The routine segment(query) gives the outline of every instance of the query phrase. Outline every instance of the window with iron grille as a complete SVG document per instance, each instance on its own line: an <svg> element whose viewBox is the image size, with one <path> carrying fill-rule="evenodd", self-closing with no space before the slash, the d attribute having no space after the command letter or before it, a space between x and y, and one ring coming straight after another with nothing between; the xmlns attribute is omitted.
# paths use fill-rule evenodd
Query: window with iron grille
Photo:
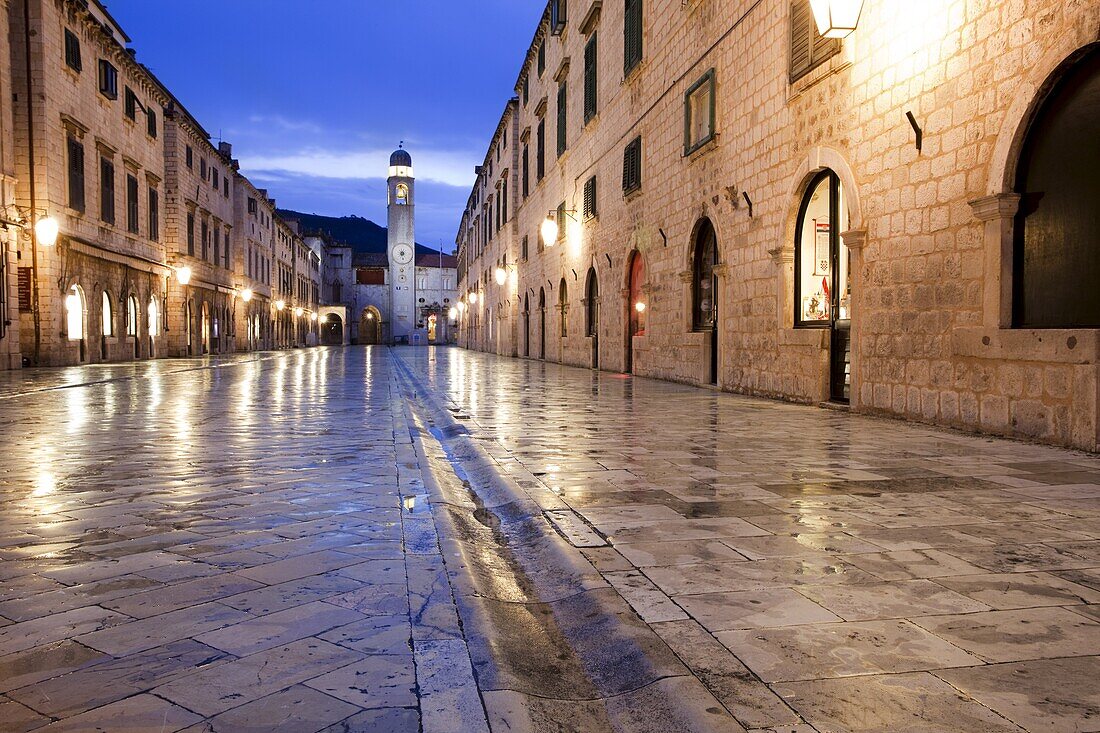
<svg viewBox="0 0 1100 733"><path fill-rule="evenodd" d="M583 217L587 220L592 219L598 216L597 199L596 191L597 193L596 177L594 175L585 182L583 192Z"/></svg>
<svg viewBox="0 0 1100 733"><path fill-rule="evenodd" d="M641 189L642 177L642 162L641 158L642 148L642 143L640 135L629 143L624 150L623 165L623 178L622 185L624 193L629 193Z"/></svg>
<svg viewBox="0 0 1100 733"><path fill-rule="evenodd" d="M643 0L625 0L624 31L624 74L628 75L641 61L643 56Z"/></svg>
<svg viewBox="0 0 1100 733"><path fill-rule="evenodd" d="M156 188L150 187L148 193L148 198L149 239L155 241L159 241L159 193Z"/></svg>
<svg viewBox="0 0 1100 733"><path fill-rule="evenodd" d="M77 72L82 71L82 63L80 42L77 36L70 30L66 29L64 34L65 56L66 64L72 69Z"/></svg>
<svg viewBox="0 0 1100 733"><path fill-rule="evenodd" d="M553 35L560 35L564 30L567 18L567 0L551 0L550 7L550 30Z"/></svg>
<svg viewBox="0 0 1100 733"><path fill-rule="evenodd" d="M70 208L83 212L85 208L85 176L84 147L82 143L74 137L70 136L67 140L68 156L68 204Z"/></svg>
<svg viewBox="0 0 1100 733"><path fill-rule="evenodd" d="M557 155L559 157L567 150L567 84L563 81L559 86L557 100Z"/></svg>
<svg viewBox="0 0 1100 733"><path fill-rule="evenodd" d="M103 222L111 224L115 223L115 196L114 167L113 163L105 158L101 158L100 187L100 218Z"/></svg>
<svg viewBox="0 0 1100 733"><path fill-rule="evenodd" d="M139 190L138 181L136 177L132 175L127 175L126 181L127 189L127 230L131 233L136 234L140 232L139 215L139 206L138 202Z"/></svg>
<svg viewBox="0 0 1100 733"><path fill-rule="evenodd" d="M102 95L110 99L117 99L118 95L118 80L117 69L108 61L104 59L99 59L99 90Z"/></svg>
<svg viewBox="0 0 1100 733"><path fill-rule="evenodd" d="M823 38L819 33L813 17L810 0L792 0L790 8L790 79L791 83L801 78L839 52L840 48L840 39Z"/></svg>
<svg viewBox="0 0 1100 733"><path fill-rule="evenodd" d="M586 125L597 114L597 35L594 31L585 46L584 59L584 120Z"/></svg>

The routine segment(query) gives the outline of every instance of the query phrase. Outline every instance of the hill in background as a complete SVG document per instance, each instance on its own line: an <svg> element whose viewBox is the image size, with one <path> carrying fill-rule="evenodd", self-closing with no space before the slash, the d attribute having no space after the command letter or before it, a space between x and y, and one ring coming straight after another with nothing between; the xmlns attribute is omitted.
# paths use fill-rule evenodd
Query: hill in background
<svg viewBox="0 0 1100 733"><path fill-rule="evenodd" d="M353 215L342 217L335 217L304 213L286 209L279 209L277 213L284 219L299 221L302 234L326 234L337 242L349 244L355 253L385 253L387 249L387 228L379 225L370 220ZM417 243L416 248L418 254L437 252L439 250Z"/></svg>

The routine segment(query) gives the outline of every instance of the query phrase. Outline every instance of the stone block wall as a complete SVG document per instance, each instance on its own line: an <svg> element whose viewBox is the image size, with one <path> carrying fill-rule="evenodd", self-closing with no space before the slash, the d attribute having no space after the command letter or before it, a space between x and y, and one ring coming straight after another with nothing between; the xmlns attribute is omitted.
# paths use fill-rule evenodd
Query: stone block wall
<svg viewBox="0 0 1100 733"><path fill-rule="evenodd" d="M623 4L585 2L569 3L569 20L560 36L549 33L547 13L520 72L529 85L529 102L518 107L520 129L536 126L538 101L547 98L547 177L515 206L517 231L532 234L564 198L568 209L581 209L583 183L597 177L599 218L569 223L564 241L519 265L517 291L546 291L548 334L545 359L590 367L592 341L585 336L584 282L590 267L599 276L599 366L620 371L627 365L627 267L634 250L646 264L647 325L643 343L635 344L634 373L690 383L710 382L709 339L719 339L717 382L722 389L806 402L829 399L829 331L794 327L795 226L800 205L813 174L831 168L840 179L850 225L842 237L852 257L851 409L1095 449L1100 439L1094 329L1060 333L1011 329L1005 319L1006 265L1002 245L1013 218L1006 198L1028 118L1059 66L1100 39L1100 3L1095 0L931 0L923 4L866 0L858 28L829 60L792 83L789 72L791 1L688 0L684 3L644 3L644 60L623 77ZM714 334L692 331L692 270L695 230L704 217L712 223L718 239L718 325ZM685 156L685 92L711 68L715 71L716 136L700 149ZM583 122L583 50L593 31L598 36L598 115ZM567 61L569 146L562 157L555 156L557 72ZM638 192L622 195L623 147L638 135L642 140L642 186ZM467 244L465 293L488 266L492 245L476 256ZM482 309L506 308L513 323L523 323L516 300L490 290ZM567 281L567 337L558 338L558 284ZM544 44L545 72L537 74L538 45ZM467 339L468 346L497 351L482 340ZM922 131L920 151L907 111Z"/></svg>

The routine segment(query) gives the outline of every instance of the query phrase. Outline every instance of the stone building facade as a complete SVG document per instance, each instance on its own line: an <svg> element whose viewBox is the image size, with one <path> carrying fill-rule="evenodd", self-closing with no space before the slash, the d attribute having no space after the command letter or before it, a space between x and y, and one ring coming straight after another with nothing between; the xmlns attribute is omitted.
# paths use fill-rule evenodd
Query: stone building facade
<svg viewBox="0 0 1100 733"><path fill-rule="evenodd" d="M24 364L59 365L205 354L316 343L321 263L303 250L302 239L275 216L273 203L244 179L227 143L214 146L200 124L137 58L130 39L99 0L34 0L0 3L5 32L0 39L0 87L14 103L0 107L0 203L4 208L0 278L0 369ZM290 321L277 341L270 275L279 241L291 266ZM56 242L49 242L37 233L36 223L55 224ZM262 214L265 224L258 233L252 223Z"/></svg>
<svg viewBox="0 0 1100 733"><path fill-rule="evenodd" d="M1100 301L1096 286L1100 236L1085 200L1095 200L1100 115L1096 115L1100 37L1100 1L1088 0L864 2L855 30L841 40L822 38L807 0L688 0L683 2L552 0L546 8L474 187L457 237L464 310L459 342L471 348L619 371L802 402L848 402L852 409L1096 450L1100 447ZM1058 140L1081 140L1071 155Z"/></svg>
<svg viewBox="0 0 1100 733"><path fill-rule="evenodd" d="M0 206L3 212L0 233L0 370L15 368L21 364L20 325L20 312L18 278L21 251L22 215L16 208L16 172L12 105L0 105ZM9 35L9 0L2 0L0 4L0 60L11 58ZM0 95L5 99L16 99L10 64L0 63Z"/></svg>

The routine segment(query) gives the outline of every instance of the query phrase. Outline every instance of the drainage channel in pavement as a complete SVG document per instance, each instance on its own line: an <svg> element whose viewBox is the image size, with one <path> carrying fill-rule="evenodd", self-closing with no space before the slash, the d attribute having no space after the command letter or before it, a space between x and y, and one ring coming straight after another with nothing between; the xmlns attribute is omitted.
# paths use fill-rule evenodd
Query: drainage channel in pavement
<svg viewBox="0 0 1100 733"><path fill-rule="evenodd" d="M410 407L419 450L423 451L425 483L477 684L491 729L512 731L663 732L742 731L742 727L567 538L587 548L605 544L604 539L551 495L536 500L499 468L480 441L452 417L395 352L391 351Z"/></svg>

